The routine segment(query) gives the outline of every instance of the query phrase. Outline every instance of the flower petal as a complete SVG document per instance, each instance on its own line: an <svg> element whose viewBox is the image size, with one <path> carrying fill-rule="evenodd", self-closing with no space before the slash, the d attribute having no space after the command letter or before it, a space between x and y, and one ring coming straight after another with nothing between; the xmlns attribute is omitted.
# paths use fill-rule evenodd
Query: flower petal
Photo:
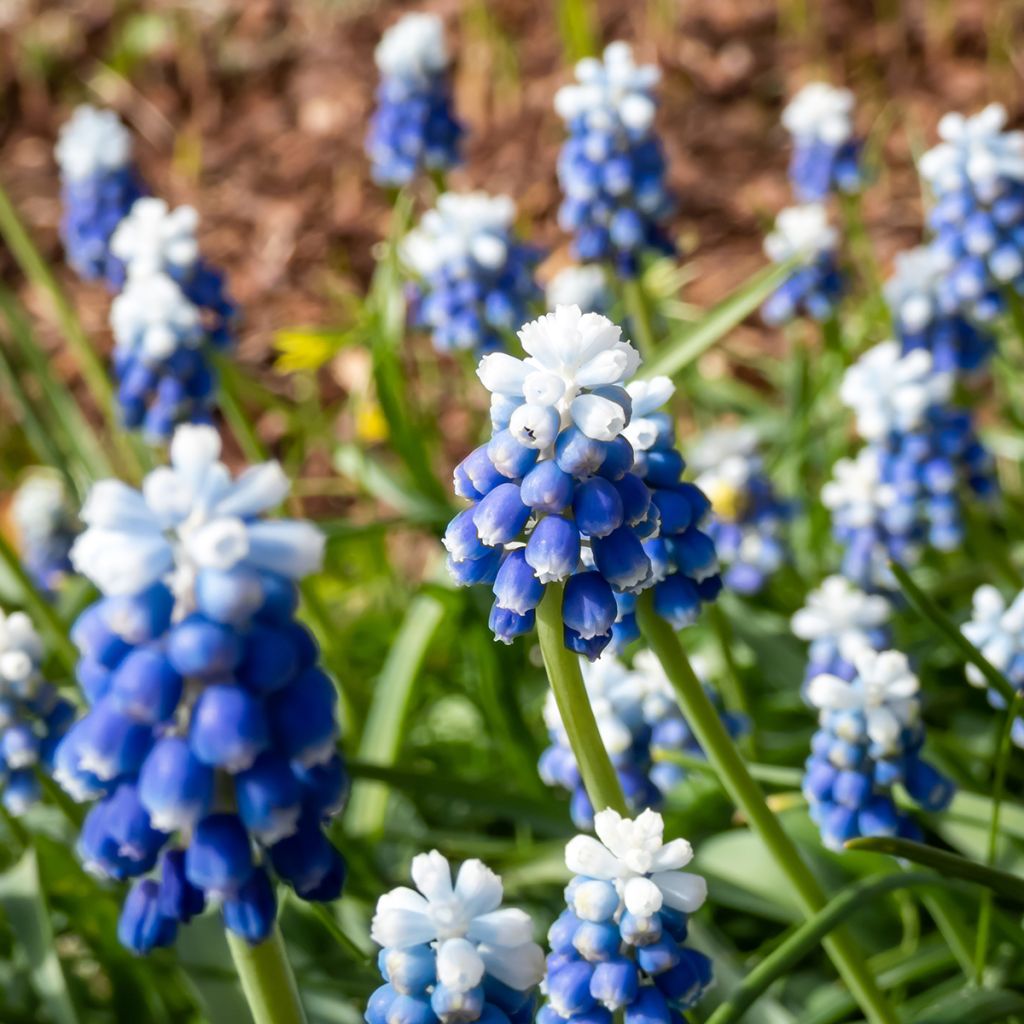
<svg viewBox="0 0 1024 1024"><path fill-rule="evenodd" d="M654 873L650 879L659 889L663 895L665 903L670 907L685 913L693 913L705 902L707 895L707 882L703 877L691 873L676 871Z"/></svg>

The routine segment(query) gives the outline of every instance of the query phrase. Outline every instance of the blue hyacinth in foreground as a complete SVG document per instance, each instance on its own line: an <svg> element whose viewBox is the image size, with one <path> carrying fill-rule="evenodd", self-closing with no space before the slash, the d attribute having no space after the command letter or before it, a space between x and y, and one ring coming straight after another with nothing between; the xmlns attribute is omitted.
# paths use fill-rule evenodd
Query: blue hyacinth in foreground
<svg viewBox="0 0 1024 1024"><path fill-rule="evenodd" d="M377 962L386 983L373 993L364 1014L368 1024L470 1024L479 1020L489 1024L529 1024L533 1020L537 986L543 974L543 951L533 940L533 922L523 910L501 907L503 893L501 878L477 859L464 862L453 881L449 861L436 850L413 858L410 872L416 888L399 887L379 898L371 929L372 939L382 947Z"/></svg>
<svg viewBox="0 0 1024 1024"><path fill-rule="evenodd" d="M971 118L951 112L941 119L938 132L943 141L922 156L919 168L935 199L927 220L934 234L932 245L946 273L947 287L960 308L980 322L988 322L1005 308L1004 291L1024 292L1024 132L1004 130L1008 114L1001 104L992 104Z"/></svg>
<svg viewBox="0 0 1024 1024"><path fill-rule="evenodd" d="M52 595L59 587L71 569L69 552L80 527L61 477L55 473L40 469L32 471L20 485L12 498L10 509L10 519L16 536L18 551L23 565L38 587L47 595Z"/></svg>
<svg viewBox="0 0 1024 1024"><path fill-rule="evenodd" d="M399 187L409 184L422 171L444 172L458 163L458 147L463 131L453 114L449 70L449 59L441 20L433 14L414 13L406 15L384 33L375 51L375 59L381 78L377 93L377 107L371 120L366 146L372 165L373 178L378 184Z"/></svg>
<svg viewBox="0 0 1024 1024"><path fill-rule="evenodd" d="M654 125L656 106L653 90L661 74L654 65L635 65L630 46L618 41L605 48L603 59L585 58L576 65L576 83L562 87L555 96L555 109L566 125L569 135L558 159L558 178L565 197L558 213L561 227L574 235L575 254L585 262L609 261L618 275L633 276L638 273L641 259L647 253L670 253L675 250L665 224L675 205L666 183L666 163Z"/></svg>
<svg viewBox="0 0 1024 1024"><path fill-rule="evenodd" d="M72 562L104 595L76 621L71 636L82 655L76 674L90 709L69 731L56 752L54 776L76 800L96 800L83 825L77 850L88 869L105 878L137 879L124 903L118 935L136 953L172 943L178 928L212 900L219 902L227 928L254 944L266 939L276 918L275 876L306 900L332 900L340 893L345 863L323 834L323 822L343 804L348 779L337 751L338 729L335 687L320 667L316 641L295 618L298 580L320 568L323 536L305 521L264 519L265 512L283 502L291 487L276 462L251 467L234 479L220 460L220 439L211 427L183 426L173 436L170 466L149 473L140 492L114 479L94 485L81 515L87 527L72 549Z"/></svg>
<svg viewBox="0 0 1024 1024"><path fill-rule="evenodd" d="M110 240L118 225L144 190L133 165L131 137L115 113L83 105L78 108L61 130L55 153L60 168L62 191L61 235L69 265L84 279L106 279L112 287L119 286L123 273L120 262L110 251Z"/></svg>
<svg viewBox="0 0 1024 1024"><path fill-rule="evenodd" d="M942 811L953 797L954 785L921 757L925 729L920 718L919 683L903 653L891 650L880 652L864 647L851 656L856 671L850 681L826 673L812 678L807 685L808 700L819 709L819 728L812 740L812 753L807 762L803 788L812 817L820 828L824 845L839 851L845 842L856 837L896 835L917 839L921 833L912 819L895 805L891 789L899 783L919 806L926 811Z"/></svg>
<svg viewBox="0 0 1024 1024"><path fill-rule="evenodd" d="M793 149L789 170L790 181L799 200L803 202L821 202L834 192L845 194L859 192L863 182L860 160L861 142L855 135L852 117L854 98L849 90L836 88L826 83L816 82L805 86L794 96L783 112L782 123L792 137Z"/></svg>
<svg viewBox="0 0 1024 1024"><path fill-rule="evenodd" d="M21 611L5 614L0 610L0 786L3 806L11 815L20 816L41 797L39 772L50 772L56 747L74 719L74 706L60 695L43 673L44 646L30 619Z"/></svg>
<svg viewBox="0 0 1024 1024"><path fill-rule="evenodd" d="M621 1013L629 1023L672 1024L683 1019L680 1015L697 1004L712 981L712 965L707 956L685 945L688 917L705 902L707 890L704 878L681 870L694 856L690 844L681 838L665 843L662 817L650 809L631 821L608 809L595 815L596 838L578 835L566 846L566 866L575 874L565 891L567 907L550 928L545 989L548 1000L538 1015L538 1024L561 1024L566 1021L608 1024Z"/></svg>
<svg viewBox="0 0 1024 1024"><path fill-rule="evenodd" d="M699 528L710 504L695 485L682 482L683 460L673 448L646 452L642 478L635 470L636 450L623 434L630 421L634 402L624 384L639 365L639 355L607 318L561 306L555 312L524 326L519 334L527 359L492 353L481 361L478 374L491 394L492 439L465 458L455 470L455 492L473 504L450 522L444 538L451 575L459 585L490 584L495 596L489 623L497 639L508 642L533 630L536 610L549 583L565 582L562 612L566 647L594 659L607 646L620 611L616 595L634 595L653 585L657 612L680 627L694 620L702 602L716 596L720 587L713 544Z"/></svg>
<svg viewBox="0 0 1024 1024"><path fill-rule="evenodd" d="M464 194L446 193L438 197L436 207L424 214L418 227L408 234L402 244L402 260L418 279L414 292L413 323L430 330L435 349L442 353L463 350L488 352L506 347L506 339L526 320L532 305L541 299L541 292L533 274L540 252L520 241L514 230L515 206L511 198L476 192Z"/></svg>

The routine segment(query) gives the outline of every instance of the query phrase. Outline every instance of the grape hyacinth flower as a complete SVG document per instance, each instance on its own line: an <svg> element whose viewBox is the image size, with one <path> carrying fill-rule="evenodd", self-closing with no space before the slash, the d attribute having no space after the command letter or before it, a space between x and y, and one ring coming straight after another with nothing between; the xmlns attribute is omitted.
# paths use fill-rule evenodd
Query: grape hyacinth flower
<svg viewBox="0 0 1024 1024"><path fill-rule="evenodd" d="M723 580L725 586L741 594L750 595L760 592L790 557L783 533L792 511L790 505L777 496L758 451L757 432L743 426L706 432L690 454L690 467L696 475L696 484L709 497L714 515L707 528L724 569Z"/></svg>
<svg viewBox="0 0 1024 1024"><path fill-rule="evenodd" d="M566 125L569 134L558 160L558 179L565 197L559 211L559 223L565 231L573 233L575 254L585 262L610 262L616 274L632 278L639 273L641 258L648 252L671 254L675 248L665 224L675 206L666 182L666 162L654 125L656 106L653 90L661 75L654 65L636 65L629 44L615 41L605 49L602 60L588 56L576 64L576 83L560 88L555 98L555 109Z"/></svg>
<svg viewBox="0 0 1024 1024"><path fill-rule="evenodd" d="M854 98L849 90L836 88L826 83L814 82L803 87L791 100L783 111L782 123L793 139L793 150L789 168L789 177L795 193L801 202L822 202L832 193L849 194L858 192L864 183L860 165L861 141L856 137L852 117Z"/></svg>
<svg viewBox="0 0 1024 1024"><path fill-rule="evenodd" d="M74 719L75 707L58 694L56 687L45 678L42 669L44 646L30 619L21 611L5 614L0 610L0 784L3 806L11 815L20 816L41 798L39 772L49 773L52 767L55 749Z"/></svg>
<svg viewBox="0 0 1024 1024"><path fill-rule="evenodd" d="M698 910L706 899L707 887L704 878L681 870L694 857L690 844L681 838L664 842L664 822L658 813L647 809L635 819L623 818L608 808L595 816L597 839L579 834L566 846L565 863L574 876L565 890L567 907L550 928L545 986L547 1001L538 1015L538 1024L563 1024L567 1021L607 1023L622 1011L627 1021L669 1024L699 1002L713 979L710 958L686 945L688 916Z"/></svg>
<svg viewBox="0 0 1024 1024"><path fill-rule="evenodd" d="M429 329L436 350L443 353L464 350L487 352L505 348L505 337L527 319L529 308L543 296L534 275L540 252L519 240L514 230L515 206L509 196L491 196L482 192L462 194L448 192L438 197L436 207L424 214L418 227L407 235L400 250L405 265L418 277L412 305L414 325Z"/></svg>
<svg viewBox="0 0 1024 1024"><path fill-rule="evenodd" d="M276 919L275 878L288 883L303 900L326 901L336 898L344 880L345 863L323 833L323 822L340 809L348 786L339 753L335 687L319 665L317 643L295 617L299 580L320 568L324 537L307 521L265 519L265 513L285 500L290 486L277 462L253 466L234 479L220 460L221 440L211 427L181 426L170 443L170 464L148 474L140 492L116 480L100 481L91 490L81 516L87 528L72 548L72 562L103 594L75 623L71 637L81 653L76 675L90 709L68 732L56 751L54 776L76 801L95 801L83 824L77 851L88 869L102 877L135 881L122 909L118 936L139 954L173 942L178 928L211 901L219 902L227 929L256 945L268 937Z"/></svg>
<svg viewBox="0 0 1024 1024"><path fill-rule="evenodd" d="M829 224L827 211L822 204L810 204L784 209L776 219L774 229L765 237L764 252L775 264L795 260L796 266L787 278L762 305L761 314L765 322L772 327L782 326L803 315L817 321L826 321L834 315L844 291L844 280L838 264L838 236L835 228Z"/></svg>
<svg viewBox="0 0 1024 1024"><path fill-rule="evenodd" d="M1024 592L1020 593L1009 603L997 589L990 585L983 585L976 590L973 596L972 618L961 627L961 632L1004 677L1017 690L1024 689ZM976 666L968 664L966 668L967 679L974 687L985 688L988 684L984 676ZM1011 727L1011 737L1016 746L1024 748L1024 717L1017 717ZM989 687L986 696L992 706L1001 710L1006 708L1006 701L998 691Z"/></svg>
<svg viewBox="0 0 1024 1024"><path fill-rule="evenodd" d="M918 839L921 832L911 817L897 808L892 795L893 785L900 784L919 807L931 813L945 809L953 798L954 784L921 757L925 729L920 717L919 683L903 653L891 650L880 652L864 647L854 654L855 676L849 681L824 673L810 680L807 691L810 702L819 709L819 728L812 740L812 753L806 763L803 791L826 846L839 851L848 840L862 836L899 836Z"/></svg>
<svg viewBox="0 0 1024 1024"><path fill-rule="evenodd" d="M884 595L867 593L841 575L832 575L823 580L819 587L809 592L804 606L795 613L791 620L792 631L797 638L809 642L809 656L804 678L805 689L813 678L822 674L835 676L850 682L857 672L852 661L854 654L864 646L878 651L891 647L891 632L889 625L893 610L890 601Z"/></svg>
<svg viewBox="0 0 1024 1024"><path fill-rule="evenodd" d="M630 420L632 400L623 384L640 364L636 350L621 338L621 330L604 317L563 306L524 326L519 334L527 359L496 353L482 358L477 374L491 394L492 438L455 467L455 491L473 504L453 519L445 534L449 571L459 585L490 584L495 595L490 623L496 637L506 643L531 631L547 584L565 582L562 611L566 647L593 659L609 644L619 611L615 596L636 594L653 584L658 614L680 625L693 620L703 600L712 598L707 565L714 562L713 544L697 528L709 504L692 484L679 483L683 460L674 452L664 452L645 481L633 472L634 448L622 435ZM656 538L660 543L649 551L644 542Z"/></svg>
<svg viewBox="0 0 1024 1024"><path fill-rule="evenodd" d="M87 280L106 279L114 288L120 284L121 270L119 262L111 253L110 240L117 226L144 191L132 161L132 143L130 135L115 113L82 104L61 129L55 152L61 175L62 201L61 235L68 262L78 275Z"/></svg>
<svg viewBox="0 0 1024 1024"><path fill-rule="evenodd" d="M605 269L599 265L592 264L579 266L567 266L557 273L548 284L546 290L547 308L552 311L559 306L577 306L584 312L591 312L607 315L611 308L613 299Z"/></svg>
<svg viewBox="0 0 1024 1024"><path fill-rule="evenodd" d="M421 172L445 172L459 162L458 148L464 130L453 114L449 68L450 61L440 17L425 13L412 13L404 16L384 33L375 51L375 62L382 77L377 92L377 107L371 119L366 145L374 180L380 185L398 187L408 185Z"/></svg>
<svg viewBox="0 0 1024 1024"><path fill-rule="evenodd" d="M1003 290L1024 291L1024 132L1004 130L1008 116L1002 104L992 104L970 118L954 112L942 117L938 131L942 141L922 156L919 168L935 199L927 220L934 234L933 245L947 276L947 288L963 310L981 323L993 320L1004 308Z"/></svg>
<svg viewBox="0 0 1024 1024"><path fill-rule="evenodd" d="M985 366L994 349L994 341L990 334L977 326L961 313L946 283L946 274L937 251L932 246L920 246L896 256L894 273L884 286L886 300L892 312L901 351L905 355L920 348L930 352L936 373L953 373L966 377L972 376Z"/></svg>
<svg viewBox="0 0 1024 1024"><path fill-rule="evenodd" d="M537 986L544 973L544 953L532 939L533 921L521 910L501 906L503 895L502 879L477 859L464 862L453 883L449 861L436 850L413 858L411 874L416 890L402 886L380 897L371 926L371 938L382 947L377 962L385 983L371 995L365 1013L366 1024L396 1024L399 1020L426 1024L468 1024L480 1020L493 1024L532 1024Z"/></svg>
<svg viewBox="0 0 1024 1024"><path fill-rule="evenodd" d="M71 570L69 552L80 527L61 478L56 474L43 469L29 474L14 494L10 508L10 517L16 538L19 554L24 567L41 591L51 597Z"/></svg>

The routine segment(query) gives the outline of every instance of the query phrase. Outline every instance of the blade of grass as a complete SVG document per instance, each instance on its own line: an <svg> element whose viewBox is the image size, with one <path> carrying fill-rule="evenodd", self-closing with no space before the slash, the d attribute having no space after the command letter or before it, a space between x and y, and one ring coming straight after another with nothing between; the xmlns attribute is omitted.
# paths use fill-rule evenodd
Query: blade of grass
<svg viewBox="0 0 1024 1024"><path fill-rule="evenodd" d="M1024 997L1018 992L1013 992L1003 989L996 990L971 988L951 998L947 993L937 999L934 1005L909 1018L909 1024L1004 1024L1015 1014L1024 1014Z"/></svg>

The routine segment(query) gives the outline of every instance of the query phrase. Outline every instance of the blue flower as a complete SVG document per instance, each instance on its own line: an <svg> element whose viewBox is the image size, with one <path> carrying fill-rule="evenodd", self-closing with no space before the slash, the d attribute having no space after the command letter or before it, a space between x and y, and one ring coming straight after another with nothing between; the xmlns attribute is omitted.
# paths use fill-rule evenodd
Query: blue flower
<svg viewBox="0 0 1024 1024"><path fill-rule="evenodd" d="M864 647L853 653L854 677L848 681L826 673L810 679L806 696L819 711L819 729L812 740L812 752L806 764L803 788L813 820L819 825L825 846L841 851L845 842L859 836L899 835L916 838L920 833L912 818L896 807L891 788L898 782L918 805L928 811L941 811L949 804L955 790L952 783L921 757L925 729L920 719L919 683L903 653L891 650L880 652Z"/></svg>
<svg viewBox="0 0 1024 1024"><path fill-rule="evenodd" d="M860 165L861 141L855 137L852 119L854 99L849 90L836 88L826 83L816 82L804 86L792 99L783 112L782 123L793 138L793 150L789 170L790 181L799 200L803 202L821 202L835 192L846 194L858 192L864 183Z"/></svg>
<svg viewBox="0 0 1024 1024"><path fill-rule="evenodd" d="M220 460L220 439L210 427L182 426L170 444L171 465L148 474L140 492L112 479L94 485L81 515L86 527L71 552L72 562L104 595L78 618L71 635L82 656L77 675L90 707L56 748L54 776L76 800L95 800L80 837L79 853L91 871L112 878L141 878L162 863L160 886L147 877L138 882L125 903L119 935L136 953L173 942L178 924L198 912L209 896L220 900L226 926L253 944L267 938L277 913L270 870L306 900L334 899L344 879L344 861L323 834L323 821L341 808L348 782L337 749L338 727L334 686L319 668L316 642L295 619L298 580L319 568L324 543L319 531L304 521L264 519L266 512L283 501L290 487L276 462L252 467L234 479Z"/></svg>
<svg viewBox="0 0 1024 1024"><path fill-rule="evenodd" d="M838 262L836 230L829 224L826 208L818 203L784 209L777 217L773 231L766 236L764 246L766 254L775 264L795 260L796 266L788 277L764 303L761 310L762 319L770 326L783 326L798 317L806 316L815 321L826 321L834 315L845 290L845 283Z"/></svg>
<svg viewBox="0 0 1024 1024"><path fill-rule="evenodd" d="M61 130L55 153L61 171L62 201L61 235L69 264L83 279L107 279L112 286L117 286L122 272L119 262L111 253L110 241L115 229L144 191L133 166L131 137L115 113L84 105L78 107Z"/></svg>
<svg viewBox="0 0 1024 1024"><path fill-rule="evenodd" d="M534 273L540 252L519 240L514 230L515 206L509 197L476 192L463 194L450 192L439 195L435 208L425 213L418 227L403 239L401 254L406 267L416 276L412 305L414 325L429 329L436 351L491 351L506 348L506 339L527 317L531 306L542 297Z"/></svg>
<svg viewBox="0 0 1024 1024"><path fill-rule="evenodd" d="M528 1024L532 1020L536 987L543 974L543 951L532 939L533 922L524 911L501 907L503 892L501 878L476 859L463 863L453 883L449 862L437 851L413 857L411 873L416 890L401 886L379 898L371 929L372 939L383 947L377 961L386 983L370 997L366 1012L367 1024L392 1024L397 1020L436 1024L469 1024L480 1019L493 1022L509 1019L514 1024Z"/></svg>
<svg viewBox="0 0 1024 1024"><path fill-rule="evenodd" d="M651 1020L667 1024L698 1003L713 979L709 958L686 945L687 917L705 902L707 888L703 877L681 871L693 857L692 847L682 838L664 844L662 816L648 809L633 821L606 809L594 818L598 839L580 834L566 846L566 866L575 874L565 891L567 908L550 928L545 989L548 999L537 1018L544 1024L572 1021L610 1020L612 1014L624 1011L626 1020Z"/></svg>
<svg viewBox="0 0 1024 1024"><path fill-rule="evenodd" d="M20 612L0 613L0 786L3 805L10 814L18 817L39 800L41 794L39 772L48 773L52 767L55 749L73 721L74 708L44 676L41 665L46 650L29 617Z"/></svg>
<svg viewBox="0 0 1024 1024"><path fill-rule="evenodd" d="M964 312L982 323L992 320L1004 309L1003 290L1008 288L1020 292L1024 286L1024 133L1004 131L1007 115L1004 106L992 104L971 118L949 113L939 123L939 135L943 141L922 156L919 168L935 199L927 220L935 236L932 244L946 275L946 287Z"/></svg>
<svg viewBox="0 0 1024 1024"><path fill-rule="evenodd" d="M449 56L445 45L442 21L433 14L413 13L404 16L384 33L375 51L375 61L382 77L377 93L377 107L371 120L366 149L372 163L373 178L378 184L396 187L407 185L422 171L445 171L459 163L458 149L464 130L453 114L449 73Z"/></svg>
<svg viewBox="0 0 1024 1024"><path fill-rule="evenodd" d="M80 527L61 478L55 473L44 470L30 472L14 494L10 509L12 523L16 532L19 552L23 565L38 587L48 595L53 595L71 570L69 552Z"/></svg>
<svg viewBox="0 0 1024 1024"><path fill-rule="evenodd" d="M573 233L576 255L585 262L610 261L619 275L637 275L643 255L649 252L669 254L675 250L665 225L675 206L666 183L666 161L653 124L657 105L652 92L660 76L656 66L635 64L630 46L622 41L606 46L602 60L587 57L576 65L576 83L562 87L555 96L555 108L570 133L558 159L558 175L564 198L558 214L562 229Z"/></svg>

